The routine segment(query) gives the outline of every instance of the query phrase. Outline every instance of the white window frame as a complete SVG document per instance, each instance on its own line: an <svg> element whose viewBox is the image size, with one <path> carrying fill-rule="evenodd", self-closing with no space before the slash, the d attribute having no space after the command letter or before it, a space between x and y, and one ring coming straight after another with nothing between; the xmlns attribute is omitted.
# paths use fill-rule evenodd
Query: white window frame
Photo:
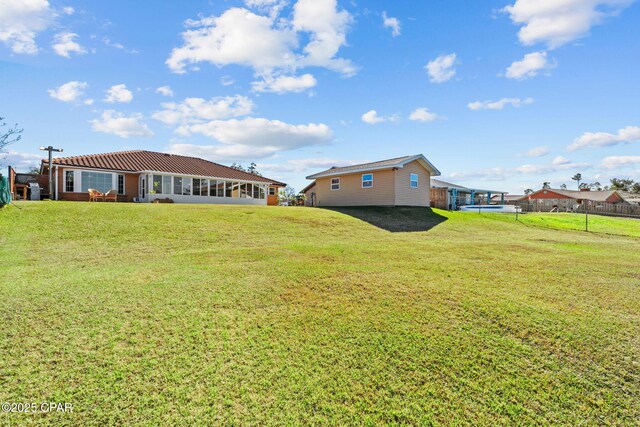
<svg viewBox="0 0 640 427"><path fill-rule="evenodd" d="M126 195L126 178L125 174L117 173L119 174L115 174L115 188L118 195ZM122 176L122 192L119 191L119 185L118 181L120 176Z"/></svg>
<svg viewBox="0 0 640 427"><path fill-rule="evenodd" d="M361 175L361 185L363 189L366 189L373 188L374 184L374 174L372 173L365 173ZM370 175L371 177L371 179L370 180L366 180L364 179L366 175ZM371 182L371 185L369 186L365 186L365 182Z"/></svg>
<svg viewBox="0 0 640 427"><path fill-rule="evenodd" d="M335 177L337 178L331 178L330 183L331 192L332 191L339 191L341 187L341 181L340 177ZM337 186L337 188L334 188L334 185L338 185ZM334 180L336 180L338 181L334 184Z"/></svg>
<svg viewBox="0 0 640 427"><path fill-rule="evenodd" d="M411 173L410 176L410 188L419 188L419 175L415 173ZM417 185L413 186L413 182L417 183L415 184ZM416 179L414 181L413 178L415 175Z"/></svg>

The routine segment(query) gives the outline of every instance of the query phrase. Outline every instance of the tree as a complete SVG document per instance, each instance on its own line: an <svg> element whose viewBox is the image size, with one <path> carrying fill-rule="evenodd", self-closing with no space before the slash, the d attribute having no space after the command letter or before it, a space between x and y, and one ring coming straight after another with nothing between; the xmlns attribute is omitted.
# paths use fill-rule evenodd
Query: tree
<svg viewBox="0 0 640 427"><path fill-rule="evenodd" d="M629 192L634 185L635 184L633 180L631 179L626 179L612 178L611 181L610 179L611 183L610 189L613 190L617 190L622 191Z"/></svg>
<svg viewBox="0 0 640 427"><path fill-rule="evenodd" d="M259 172L258 172L256 163L255 162L251 162L250 166L248 167L246 171L255 175L262 176Z"/></svg>
<svg viewBox="0 0 640 427"><path fill-rule="evenodd" d="M567 190L567 185L563 183L560 187L560 189L565 190Z"/></svg>
<svg viewBox="0 0 640 427"><path fill-rule="evenodd" d="M591 190L596 191L600 191L602 190L602 186L600 182L596 181L596 182L589 184L588 186Z"/></svg>
<svg viewBox="0 0 640 427"><path fill-rule="evenodd" d="M535 192L533 191L535 190L533 190L529 188L524 190L524 194L527 196Z"/></svg>
<svg viewBox="0 0 640 427"><path fill-rule="evenodd" d="M280 190L278 196L280 205L295 205L296 197L296 192L294 188L290 186L286 186L286 187Z"/></svg>
<svg viewBox="0 0 640 427"><path fill-rule="evenodd" d="M631 193L640 194L640 182L636 182L631 186L630 191Z"/></svg>
<svg viewBox="0 0 640 427"><path fill-rule="evenodd" d="M550 189L551 187L550 182L544 182L542 188L545 189Z"/></svg>
<svg viewBox="0 0 640 427"><path fill-rule="evenodd" d="M20 141L23 129L18 127L17 123L13 127L9 127L4 133L0 132L0 152L7 146L14 143ZM3 117L0 117L0 128L6 127L6 124Z"/></svg>
<svg viewBox="0 0 640 427"><path fill-rule="evenodd" d="M230 165L231 168L242 171L246 171L244 167L240 164L236 164L235 162Z"/></svg>
<svg viewBox="0 0 640 427"><path fill-rule="evenodd" d="M572 180L577 181L578 187L579 189L580 187L580 182L582 181L582 177L581 173L578 173L572 177Z"/></svg>
<svg viewBox="0 0 640 427"><path fill-rule="evenodd" d="M590 189L589 184L585 183L581 183L580 185L579 183L578 189L581 190Z"/></svg>

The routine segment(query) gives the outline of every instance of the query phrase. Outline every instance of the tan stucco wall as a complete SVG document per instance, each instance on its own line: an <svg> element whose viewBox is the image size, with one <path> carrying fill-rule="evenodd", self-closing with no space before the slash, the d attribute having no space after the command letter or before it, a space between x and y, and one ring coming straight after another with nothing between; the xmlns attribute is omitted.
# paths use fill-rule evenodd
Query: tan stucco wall
<svg viewBox="0 0 640 427"><path fill-rule="evenodd" d="M361 173L340 176L341 182L341 186L340 190L331 190L331 178L320 178L316 180L315 190L317 202L317 206L368 206L372 205L391 206L395 205L395 175L394 170L388 170L373 171L374 179L373 187L369 188L362 188L361 179Z"/></svg>
<svg viewBox="0 0 640 427"><path fill-rule="evenodd" d="M430 196L430 174L417 160L407 164L401 169L395 170L395 205L400 206L421 206L428 207ZM418 174L419 179L418 188L411 188L410 183L410 175L413 173Z"/></svg>

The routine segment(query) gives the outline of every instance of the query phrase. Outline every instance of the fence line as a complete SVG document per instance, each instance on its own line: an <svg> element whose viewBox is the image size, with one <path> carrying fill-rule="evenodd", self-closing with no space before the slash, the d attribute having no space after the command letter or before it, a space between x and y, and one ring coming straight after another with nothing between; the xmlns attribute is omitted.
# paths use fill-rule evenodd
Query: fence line
<svg viewBox="0 0 640 427"><path fill-rule="evenodd" d="M586 213L600 215L610 216L631 217L636 218L640 217L640 206L626 203L620 203L614 204L603 202L586 201L580 205L576 203L574 199L535 199L533 200L521 200L509 203L519 206L523 212L563 212Z"/></svg>

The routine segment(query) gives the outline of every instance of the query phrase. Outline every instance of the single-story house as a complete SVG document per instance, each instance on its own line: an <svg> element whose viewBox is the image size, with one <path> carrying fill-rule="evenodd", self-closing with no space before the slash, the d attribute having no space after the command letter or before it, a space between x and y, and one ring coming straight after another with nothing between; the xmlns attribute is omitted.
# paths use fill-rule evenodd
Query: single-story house
<svg viewBox="0 0 640 427"><path fill-rule="evenodd" d="M489 204L493 202L492 198L494 194L500 197L495 203L504 204L507 192L496 190L491 190L468 187L440 180L434 179L431 182L431 206L442 209L456 210L461 206L480 204Z"/></svg>
<svg viewBox="0 0 640 427"><path fill-rule="evenodd" d="M525 199L533 200L536 199L560 199L587 200L597 202L604 202L613 204L623 202L624 200L622 196L616 190L594 191L587 189L578 191L574 190L550 189L540 189L525 197Z"/></svg>
<svg viewBox="0 0 640 427"><path fill-rule="evenodd" d="M429 206L429 192L431 176L439 176L440 172L421 154L418 154L363 164L340 167L333 167L327 170L308 176L307 179L315 180L304 191L311 206L325 207L334 206Z"/></svg>
<svg viewBox="0 0 640 427"><path fill-rule="evenodd" d="M305 206L315 206L315 197L316 185L316 181L314 180L300 191L300 194L303 194L305 197Z"/></svg>
<svg viewBox="0 0 640 427"><path fill-rule="evenodd" d="M201 203L271 205L278 205L277 190L287 184L278 181L199 158L172 154L140 150L53 158L54 192L55 200L89 201L88 188L103 192L116 189L119 201L151 202L155 200L168 198L177 203ZM48 173L48 160L42 160L41 173Z"/></svg>

